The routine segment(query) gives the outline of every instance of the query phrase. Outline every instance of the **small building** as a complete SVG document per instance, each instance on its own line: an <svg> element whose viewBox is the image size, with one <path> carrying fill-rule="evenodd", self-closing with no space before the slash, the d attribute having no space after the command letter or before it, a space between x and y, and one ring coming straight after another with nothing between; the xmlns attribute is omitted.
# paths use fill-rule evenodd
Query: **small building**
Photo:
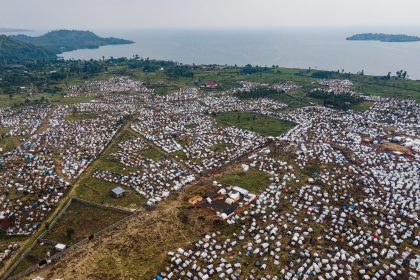
<svg viewBox="0 0 420 280"><path fill-rule="evenodd" d="M119 187L117 187L113 189L112 192L112 196L116 198L119 198L124 196L126 192L123 188Z"/></svg>
<svg viewBox="0 0 420 280"><path fill-rule="evenodd" d="M240 187L235 186L234 188L233 186L233 190L239 193L244 196L248 195L249 193L249 191L244 189Z"/></svg>
<svg viewBox="0 0 420 280"><path fill-rule="evenodd" d="M54 249L60 252L64 251L66 249L66 245L61 243L57 243L59 244L56 244L54 248L56 248Z"/></svg>
<svg viewBox="0 0 420 280"><path fill-rule="evenodd" d="M236 191L231 191L229 194L229 198L230 198L235 202L236 202L240 200L240 193Z"/></svg>
<svg viewBox="0 0 420 280"><path fill-rule="evenodd" d="M208 80L209 81L204 81L204 85L205 87L210 89L214 89L218 87L218 83L217 82Z"/></svg>

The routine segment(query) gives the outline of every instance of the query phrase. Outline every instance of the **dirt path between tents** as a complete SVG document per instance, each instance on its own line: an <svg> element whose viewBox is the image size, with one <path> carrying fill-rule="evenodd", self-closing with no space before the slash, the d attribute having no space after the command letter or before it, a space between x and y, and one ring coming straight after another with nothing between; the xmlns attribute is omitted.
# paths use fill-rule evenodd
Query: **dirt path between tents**
<svg viewBox="0 0 420 280"><path fill-rule="evenodd" d="M205 214L201 209L188 208L188 198L197 190L197 186L214 178L210 176L201 178L193 185L187 186L181 191L172 194L169 198L161 202L154 211L140 210L137 216L127 221L117 228L65 255L55 263L44 268L23 279L32 279L38 275L47 279L93 279L97 280L134 279L153 279L164 267L168 251L173 251L180 247L187 247L209 232L228 230L232 227L225 223L220 224L213 216ZM225 165L223 170L229 166L237 164L250 154L266 148L271 143L267 143ZM108 145L109 149L118 136ZM90 168L95 167L93 162ZM72 191L77 187L76 183ZM88 170L84 175L89 174ZM118 133L122 133L123 129Z"/></svg>
<svg viewBox="0 0 420 280"><path fill-rule="evenodd" d="M186 247L192 242L198 239L212 227L212 220L208 217L202 224L186 225L181 222L179 215L183 208L185 193L171 198L160 204L155 211L149 211L143 210L135 217L122 224L119 228L112 230L101 237L67 254L56 263L43 269L24 279L32 279L38 275L50 279L62 278L67 279L99 279L103 280L128 279L152 279L160 270L167 256L166 252L181 247ZM202 213L197 210L196 214Z"/></svg>
<svg viewBox="0 0 420 280"><path fill-rule="evenodd" d="M49 216L49 218L44 221L40 226L41 229L45 229L45 224L51 224L64 207L75 193L75 189L76 189L78 185L89 172L94 167L95 159L87 168L74 182L71 188L66 195L65 198L60 201L58 205ZM37 239L45 230L40 230L34 234L27 240L22 243L19 252L12 257L8 262L7 265L3 266L0 270L0 275L4 275L12 266L15 262ZM100 155L112 146L115 142L118 137L131 123L127 123L119 129L115 136L108 144L104 149L103 152L98 155L96 159L99 159Z"/></svg>

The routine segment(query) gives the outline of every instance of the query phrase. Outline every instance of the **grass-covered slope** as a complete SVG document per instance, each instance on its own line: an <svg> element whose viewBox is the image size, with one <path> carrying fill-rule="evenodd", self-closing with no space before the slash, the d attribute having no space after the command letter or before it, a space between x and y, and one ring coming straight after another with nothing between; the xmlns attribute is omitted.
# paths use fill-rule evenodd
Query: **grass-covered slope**
<svg viewBox="0 0 420 280"><path fill-rule="evenodd" d="M27 43L18 41L4 35L0 35L0 63L6 64L10 64L21 63L27 61L33 61L35 60L40 61L44 61L55 58L55 55L46 50Z"/></svg>
<svg viewBox="0 0 420 280"><path fill-rule="evenodd" d="M110 45L125 44L129 44L133 43L132 41L110 37L111 38L103 38L98 36L92 32L88 31L68 30L60 30L56 31L52 31L38 37L33 37L25 35L18 35L10 36L14 39L23 42L32 44L36 46L41 47L56 54L58 54L66 51L70 51L78 49L88 49L97 48L101 46Z"/></svg>

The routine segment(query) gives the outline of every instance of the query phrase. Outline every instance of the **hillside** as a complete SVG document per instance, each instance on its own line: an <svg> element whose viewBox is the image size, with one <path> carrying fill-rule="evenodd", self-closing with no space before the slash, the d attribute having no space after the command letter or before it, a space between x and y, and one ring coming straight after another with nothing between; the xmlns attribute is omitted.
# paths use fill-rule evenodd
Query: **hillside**
<svg viewBox="0 0 420 280"><path fill-rule="evenodd" d="M366 41L371 41L390 42L413 42L420 41L420 37L401 34L396 35L392 34L374 33L365 33L363 34L357 34L350 37L346 38L347 40Z"/></svg>
<svg viewBox="0 0 420 280"><path fill-rule="evenodd" d="M66 30L59 30L57 31L52 31L38 37L33 37L25 35L17 35L11 36L12 38L23 42L32 44L38 47L41 47L53 53L58 54L63 52L75 50L80 49L90 49L97 48L101 46L110 45L129 44L133 43L132 41L110 37L111 38L103 38L98 36L92 32L88 31Z"/></svg>
<svg viewBox="0 0 420 280"><path fill-rule="evenodd" d="M0 64L8 64L21 63L27 61L34 61L32 60L45 61L51 59L55 59L55 55L48 51L43 49L27 43L14 40L4 35L0 35Z"/></svg>

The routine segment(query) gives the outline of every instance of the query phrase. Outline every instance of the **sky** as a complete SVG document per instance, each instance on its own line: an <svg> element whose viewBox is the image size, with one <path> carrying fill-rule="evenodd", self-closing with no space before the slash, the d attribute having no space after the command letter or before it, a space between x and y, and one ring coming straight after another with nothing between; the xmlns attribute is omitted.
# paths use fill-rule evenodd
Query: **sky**
<svg viewBox="0 0 420 280"><path fill-rule="evenodd" d="M73 29L132 29L155 28L255 28L299 27L384 26L420 26L420 0L0 0L0 27L49 30L62 28Z"/></svg>

